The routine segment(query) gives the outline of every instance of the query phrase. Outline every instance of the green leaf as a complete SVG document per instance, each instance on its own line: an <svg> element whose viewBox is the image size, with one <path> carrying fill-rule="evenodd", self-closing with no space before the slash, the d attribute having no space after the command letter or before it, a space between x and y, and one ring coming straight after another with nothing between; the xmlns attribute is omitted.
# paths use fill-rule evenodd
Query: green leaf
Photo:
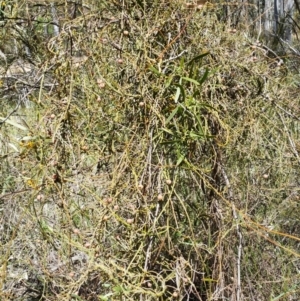
<svg viewBox="0 0 300 301"><path fill-rule="evenodd" d="M192 131L189 133L190 138L192 138L194 140L200 140L201 139L202 140L203 139L203 135L197 134L196 132Z"/></svg>
<svg viewBox="0 0 300 301"><path fill-rule="evenodd" d="M106 288L112 287L111 286L111 284L107 283L102 284L102 286Z"/></svg>
<svg viewBox="0 0 300 301"><path fill-rule="evenodd" d="M165 88L168 88L172 83L174 78L174 74L170 74L170 75L171 76L167 77L166 78Z"/></svg>
<svg viewBox="0 0 300 301"><path fill-rule="evenodd" d="M197 61L201 59L211 53L209 52L204 52L199 55L190 60L187 65L193 64L192 63Z"/></svg>
<svg viewBox="0 0 300 301"><path fill-rule="evenodd" d="M174 98L174 102L177 103L178 103L179 98L181 93L180 94L180 89L179 86L176 90L176 93Z"/></svg>
<svg viewBox="0 0 300 301"><path fill-rule="evenodd" d="M210 278L203 278L202 281L207 282L216 282L219 280L215 280Z"/></svg>
<svg viewBox="0 0 300 301"><path fill-rule="evenodd" d="M196 85L200 85L201 84L197 81L191 78L186 77L182 77L182 79L190 82Z"/></svg>
<svg viewBox="0 0 300 301"><path fill-rule="evenodd" d="M185 157L185 155L184 154L180 154L180 155L177 160L176 167L177 167L184 161Z"/></svg>
<svg viewBox="0 0 300 301"><path fill-rule="evenodd" d="M6 123L16 127L17 128L22 129L20 130L28 131L28 128L23 126L18 123L11 120L7 119L3 117L0 117L0 120L4 121L2 122L6 122Z"/></svg>
<svg viewBox="0 0 300 301"><path fill-rule="evenodd" d="M174 135L174 133L170 130L166 128L161 128L162 130L172 135Z"/></svg>
<svg viewBox="0 0 300 301"><path fill-rule="evenodd" d="M125 287L124 289L121 285L118 285L112 288L112 290L116 293L121 293L127 291Z"/></svg>
<svg viewBox="0 0 300 301"><path fill-rule="evenodd" d="M158 72L160 71L153 66L150 66L149 69L150 70L157 75L160 75L158 76L162 75L161 72Z"/></svg>
<svg viewBox="0 0 300 301"><path fill-rule="evenodd" d="M19 150L14 144L10 143L7 144L17 152L19 152Z"/></svg>
<svg viewBox="0 0 300 301"><path fill-rule="evenodd" d="M286 296L286 293L281 293L281 294L274 298L273 297L271 301L276 301L281 299L281 296L282 298L285 294Z"/></svg>
<svg viewBox="0 0 300 301"><path fill-rule="evenodd" d="M23 137L22 137L21 141L29 141L34 140L38 137L35 136L34 137L32 136L25 136Z"/></svg>
<svg viewBox="0 0 300 301"><path fill-rule="evenodd" d="M185 98L185 92L183 86L179 84L175 84L173 85L177 86L176 94L175 95L174 99L175 103L177 103L179 99L179 98L181 94L184 102Z"/></svg>
<svg viewBox="0 0 300 301"><path fill-rule="evenodd" d="M165 125L167 125L170 121L176 114L179 108L179 106L177 106L171 113L167 120L166 119Z"/></svg>
<svg viewBox="0 0 300 301"><path fill-rule="evenodd" d="M205 72L201 79L199 80L199 84L201 84L207 79L209 72L208 68L206 68Z"/></svg>

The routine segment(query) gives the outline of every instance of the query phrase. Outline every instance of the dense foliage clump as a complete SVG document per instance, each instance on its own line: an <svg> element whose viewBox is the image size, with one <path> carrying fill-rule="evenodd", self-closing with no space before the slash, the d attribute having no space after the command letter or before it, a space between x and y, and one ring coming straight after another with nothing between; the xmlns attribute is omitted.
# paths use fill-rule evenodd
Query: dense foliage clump
<svg viewBox="0 0 300 301"><path fill-rule="evenodd" d="M0 193L1 223L0 274L0 300L299 300L299 148L299 75L295 74L293 66L298 64L297 57L281 56L268 46L223 20L224 9L222 5L187 5L181 1L166 2L128 1L123 2L89 1L85 5L71 2L36 5L25 1L23 6L13 6L6 14L6 22L1 29L1 39L6 42L1 51L1 145Z"/></svg>

